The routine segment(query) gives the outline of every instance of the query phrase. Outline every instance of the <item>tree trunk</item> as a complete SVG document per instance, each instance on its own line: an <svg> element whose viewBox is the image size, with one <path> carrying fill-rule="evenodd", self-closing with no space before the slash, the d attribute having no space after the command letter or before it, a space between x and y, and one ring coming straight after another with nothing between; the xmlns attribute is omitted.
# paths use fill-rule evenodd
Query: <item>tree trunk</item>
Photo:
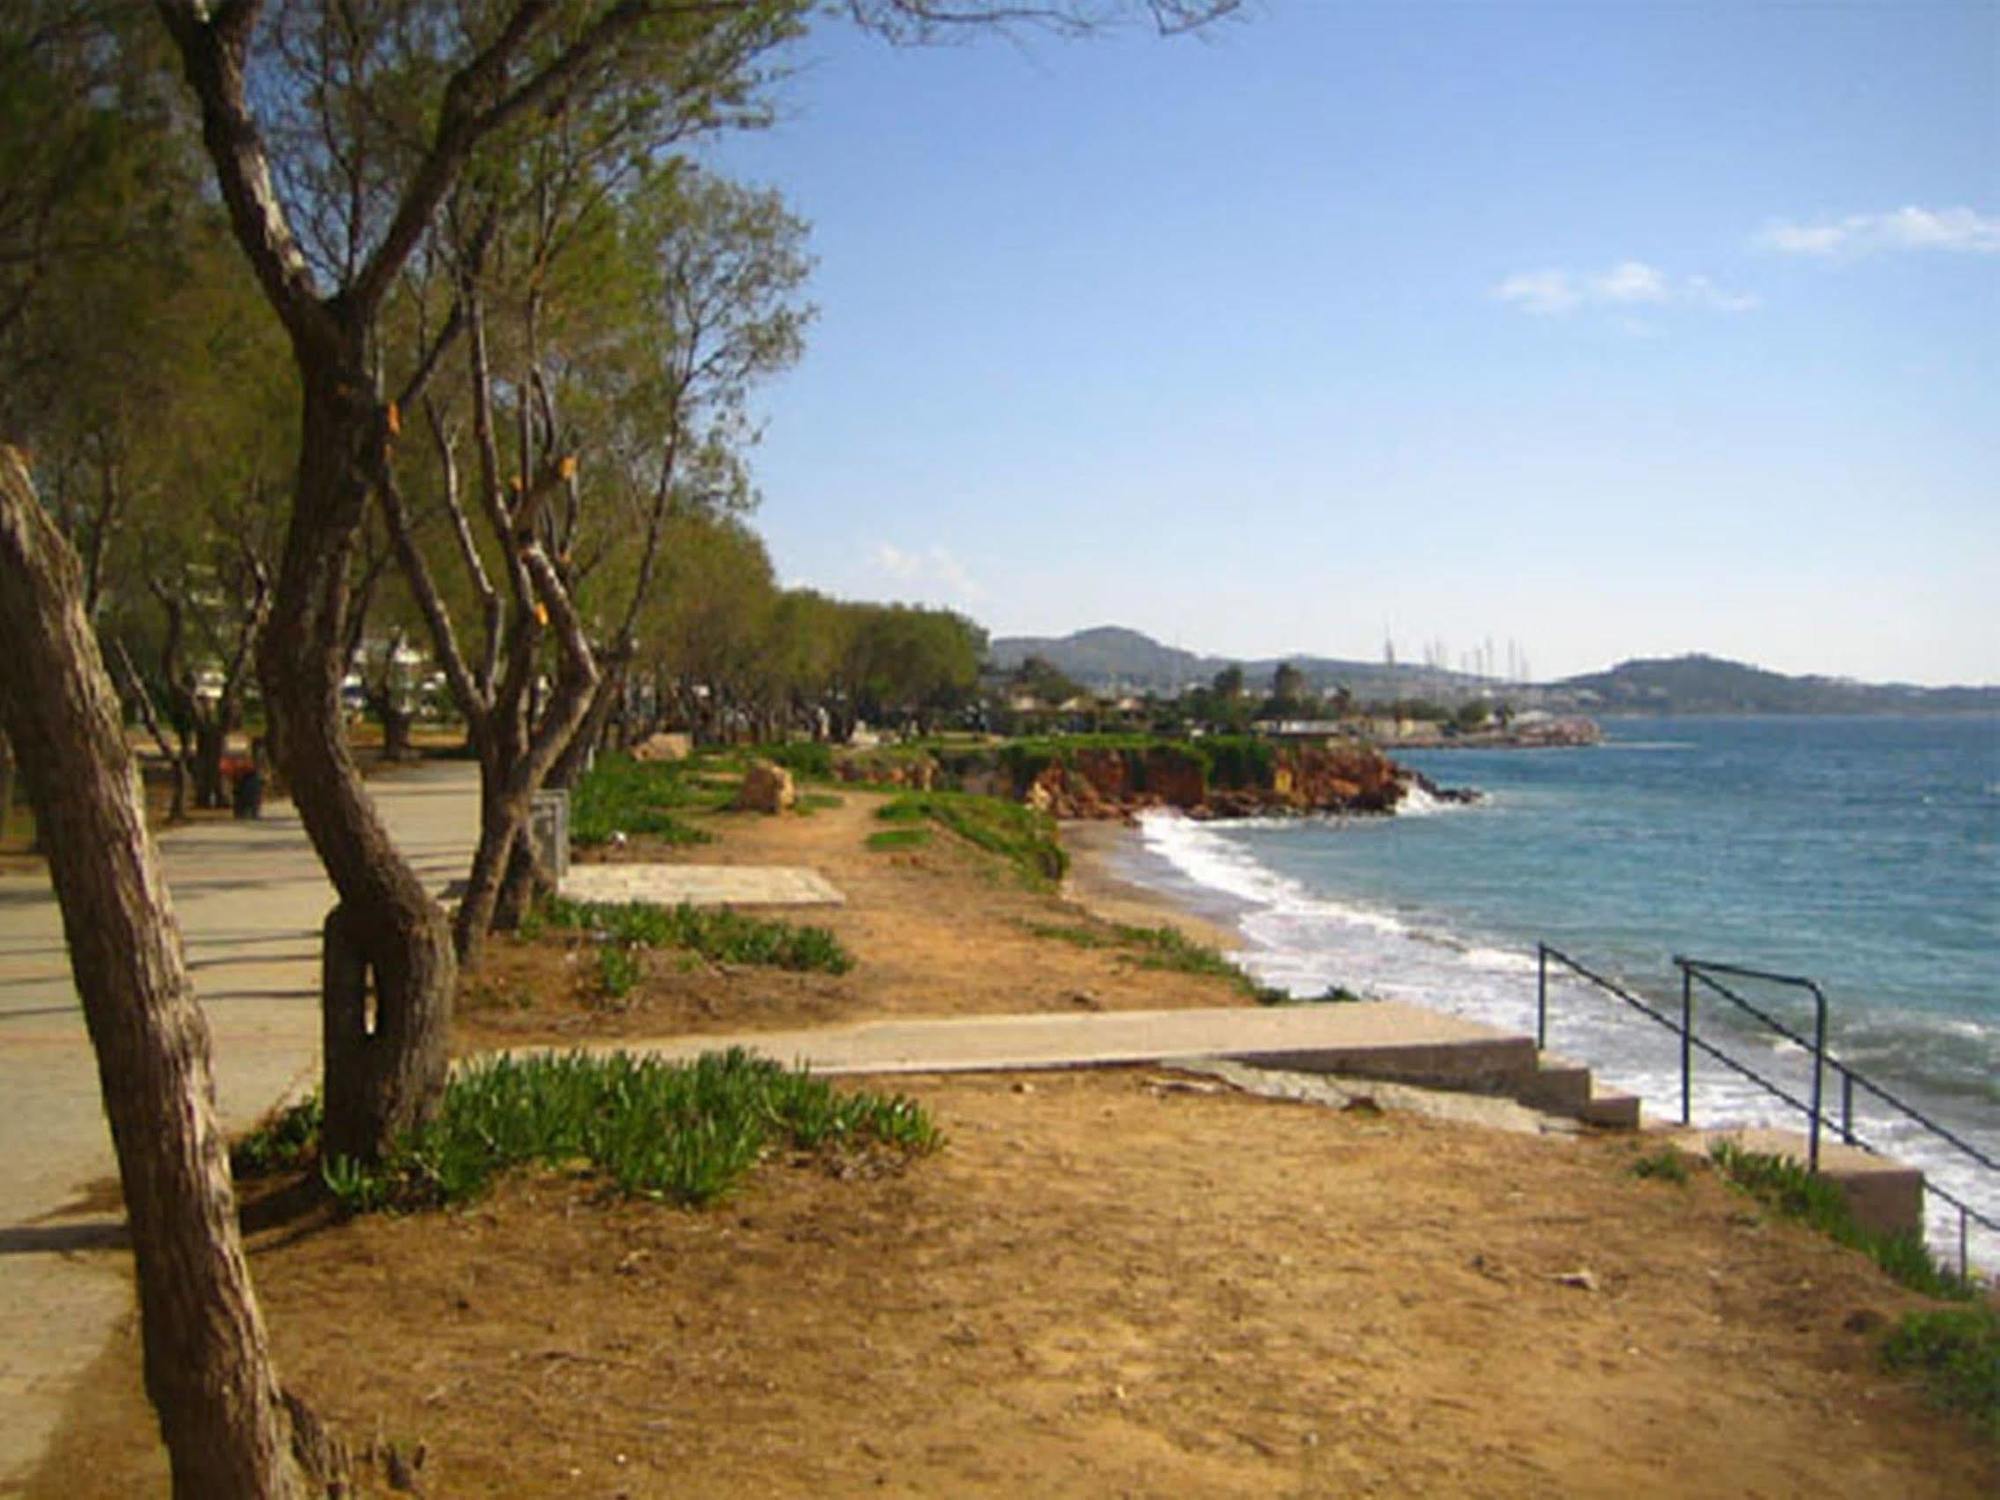
<svg viewBox="0 0 2000 1500"><path fill-rule="evenodd" d="M13 450L0 448L0 635L9 669L0 682L0 702L40 823L50 829L49 869L62 909L72 968L92 1040L131 1226L142 1320L145 1379L171 1459L174 1494L183 1497L301 1497L309 1488L291 1451L293 1421L271 1366L267 1338L239 1238L226 1147L215 1116L208 1030L186 973L179 932L136 792L137 779L116 699L83 610L79 563L36 502L25 465Z"/></svg>
<svg viewBox="0 0 2000 1500"><path fill-rule="evenodd" d="M389 762L404 762L415 758L412 742L412 731L415 717L413 713L399 708L385 700L379 712L384 734L383 759Z"/></svg>
<svg viewBox="0 0 2000 1500"><path fill-rule="evenodd" d="M0 728L0 843L11 837L16 780L15 762L10 739Z"/></svg>
<svg viewBox="0 0 2000 1500"><path fill-rule="evenodd" d="M515 931L542 897L554 894L556 887L550 872L536 859L531 841L525 834L516 840L495 906L491 928L498 931Z"/></svg>
<svg viewBox="0 0 2000 1500"><path fill-rule="evenodd" d="M194 785L196 805L206 809L222 808L230 805L222 771L222 762L225 748L227 719L219 718L201 720L196 727L194 753Z"/></svg>
<svg viewBox="0 0 2000 1500"><path fill-rule="evenodd" d="M524 842L531 795L519 787L514 765L496 764L494 755L482 756L482 787L480 836L456 917L455 936L458 961L469 969L478 963L486 934L491 929L502 885L516 846Z"/></svg>
<svg viewBox="0 0 2000 1500"><path fill-rule="evenodd" d="M189 807L191 782L187 755L184 748L180 753L169 756L168 763L171 790L168 822L177 824L187 819Z"/></svg>
<svg viewBox="0 0 2000 1500"><path fill-rule="evenodd" d="M303 823L340 898L337 928L346 951L326 956L328 972L357 960L373 994L373 1006L347 1007L324 995L329 1042L324 1053L325 1148L328 1155L373 1160L400 1134L430 1118L446 1083L448 1030L455 966L449 923L390 839L366 793L347 744L341 707L349 560L371 494L371 464L389 437L386 414L373 399L356 339L343 360L302 343L303 418L297 487L272 614L259 650L260 676L273 729L271 744Z"/></svg>

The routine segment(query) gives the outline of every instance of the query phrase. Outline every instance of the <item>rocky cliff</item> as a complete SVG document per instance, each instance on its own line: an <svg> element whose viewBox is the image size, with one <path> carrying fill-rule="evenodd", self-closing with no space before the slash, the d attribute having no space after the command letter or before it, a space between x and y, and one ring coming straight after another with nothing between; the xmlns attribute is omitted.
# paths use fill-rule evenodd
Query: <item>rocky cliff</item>
<svg viewBox="0 0 2000 1500"><path fill-rule="evenodd" d="M1162 746L1143 751L1084 749L1044 765L1020 793L1023 800L1059 818L1099 819L1129 818L1148 808L1169 807L1196 818L1239 817L1318 813L1377 814L1392 813L1414 785L1443 800L1469 800L1473 794L1442 789L1370 748L1277 747L1247 764L1217 766L1180 747Z"/></svg>

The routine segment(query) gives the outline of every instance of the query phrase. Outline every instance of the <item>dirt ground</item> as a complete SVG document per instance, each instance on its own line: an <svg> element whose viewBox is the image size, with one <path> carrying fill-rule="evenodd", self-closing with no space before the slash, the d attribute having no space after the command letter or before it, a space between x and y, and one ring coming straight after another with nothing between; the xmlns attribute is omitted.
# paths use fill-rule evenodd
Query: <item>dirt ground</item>
<svg viewBox="0 0 2000 1500"><path fill-rule="evenodd" d="M1634 1177L1629 1138L1530 1136L1444 1125L1405 1115L1278 1104L1129 1072L904 1081L946 1124L948 1148L888 1178L840 1181L816 1169L769 1165L725 1207L697 1213L598 1203L589 1185L553 1175L518 1181L464 1212L264 1234L252 1259L283 1375L350 1439L424 1451L422 1488L433 1495L1481 1495L1977 1496L2000 1484L1996 1454L1874 1368L1868 1332L1911 1302L1860 1260L1790 1225L1769 1222L1706 1172L1684 1186ZM130 1341L114 1350L33 1494L72 1500L147 1493L148 1451Z"/></svg>
<svg viewBox="0 0 2000 1500"><path fill-rule="evenodd" d="M1684 1186L1634 1176L1638 1137L1508 1133L1371 1108L1336 1110L1243 1096L1209 1081L1142 1070L894 1080L936 1112L946 1148L887 1175L836 1177L817 1165L772 1160L723 1206L692 1212L604 1201L590 1181L551 1172L517 1179L463 1211L334 1223L321 1214L255 1232L251 1260L283 1378L350 1442L411 1461L429 1496L899 1495L1985 1496L2000 1492L2000 1454L1876 1366L1873 1333L1915 1301L1850 1252L1765 1215L1703 1170ZM825 919L859 955L852 975L792 983L743 972L656 976L636 1010L608 1015L567 995L475 1013L465 1036L489 1042L624 1027L658 1031L959 1011L1228 1002L1226 983L1136 969L1130 958L1030 936L1022 922L1078 919L941 837L914 854L866 851L869 797L803 819L718 818L723 840L679 857L815 865L850 897ZM137 1381L136 1332L130 1329L103 1354L30 1494L60 1500L166 1493L165 1470ZM552 988L551 970L522 967L507 981ZM1086 876L1093 901L1135 898Z"/></svg>
<svg viewBox="0 0 2000 1500"><path fill-rule="evenodd" d="M637 839L613 857L624 863L794 864L816 869L846 896L845 906L775 910L768 914L830 928L857 958L854 970L841 976L675 964L672 955L647 954L647 977L633 993L614 1005L595 993L588 944L556 938L493 941L483 971L462 984L456 1039L462 1050L594 1036L629 1036L792 1028L882 1017L1211 1006L1249 1003L1239 989L1223 979L1143 968L1134 951L1084 948L1031 933L1029 924L1075 926L1088 920L1083 903L1117 921L1149 926L1172 920L1199 941L1226 947L1231 937L1198 921L1144 906L1093 861L1080 862L1064 897L1027 891L994 859L937 830L919 849L871 850L866 844L882 794L845 789L839 806L777 819L747 812L694 818L718 838L711 844L674 847Z"/></svg>

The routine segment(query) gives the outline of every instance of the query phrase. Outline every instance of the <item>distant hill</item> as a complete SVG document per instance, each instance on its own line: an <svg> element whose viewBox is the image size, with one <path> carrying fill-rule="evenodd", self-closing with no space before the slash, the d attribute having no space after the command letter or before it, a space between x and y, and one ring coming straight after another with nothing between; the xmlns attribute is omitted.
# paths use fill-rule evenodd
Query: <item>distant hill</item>
<svg viewBox="0 0 2000 1500"><path fill-rule="evenodd" d="M1100 690L1113 684L1156 688L1203 679L1203 659L1190 652L1165 645L1137 631L1115 626L1101 626L1058 638L1034 637L1008 637L991 640L988 656L997 669L1010 672L1030 657L1039 656L1086 687Z"/></svg>
<svg viewBox="0 0 2000 1500"><path fill-rule="evenodd" d="M1342 684L1362 698L1461 694L1478 685L1477 678L1430 668L1301 655L1248 660L1199 654L1163 644L1136 630L1103 625L1063 637L1000 637L989 643L989 658L996 669L1009 672L1033 655L1041 657L1092 691L1118 690L1172 692L1186 686L1206 683L1228 666L1240 666L1252 691L1262 689L1282 662L1299 668L1311 689L1326 690Z"/></svg>
<svg viewBox="0 0 2000 1500"><path fill-rule="evenodd" d="M1575 676L1551 685L1553 691L1573 696L1580 707L1601 712L1637 712L1667 714L1840 714L2000 712L2000 687L1925 688L1906 684L1874 685L1821 676L1789 676L1701 654L1674 658L1630 660L1599 673Z"/></svg>
<svg viewBox="0 0 2000 1500"><path fill-rule="evenodd" d="M1875 685L1822 676L1791 676L1705 655L1627 661L1603 671L1524 688L1488 682L1473 676L1415 665L1397 665L1304 655L1246 660L1200 654L1163 644L1137 630L1102 625L1062 637L1000 637L990 642L989 655L995 669L1009 672L1031 656L1040 656L1092 691L1171 692L1208 681L1229 665L1241 666L1252 692L1265 688L1279 663L1288 662L1302 670L1311 689L1322 691L1344 684L1359 698L1430 697L1448 702L1483 692L1558 711L1672 714L1847 714L2000 712L2000 687L1927 688L1904 684Z"/></svg>

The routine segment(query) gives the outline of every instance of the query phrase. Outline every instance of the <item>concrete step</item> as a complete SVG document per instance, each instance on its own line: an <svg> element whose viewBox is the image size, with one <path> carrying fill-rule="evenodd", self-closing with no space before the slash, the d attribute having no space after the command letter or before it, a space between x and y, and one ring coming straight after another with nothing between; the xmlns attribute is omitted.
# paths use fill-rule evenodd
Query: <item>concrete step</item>
<svg viewBox="0 0 2000 1500"><path fill-rule="evenodd" d="M1635 1096L1607 1089L1596 1083L1588 1067L1552 1052L1538 1053L1536 1070L1520 1082L1514 1093L1522 1103L1551 1114L1561 1115L1610 1128L1637 1128L1641 1101Z"/></svg>
<svg viewBox="0 0 2000 1500"><path fill-rule="evenodd" d="M1590 1103L1593 1081L1588 1067L1547 1051L1537 1054L1535 1071L1520 1081L1515 1095L1521 1102L1549 1113L1576 1116Z"/></svg>
<svg viewBox="0 0 2000 1500"><path fill-rule="evenodd" d="M1638 1096L1593 1085L1592 1096L1578 1117L1587 1123L1609 1129L1636 1130L1642 1126L1642 1101Z"/></svg>

